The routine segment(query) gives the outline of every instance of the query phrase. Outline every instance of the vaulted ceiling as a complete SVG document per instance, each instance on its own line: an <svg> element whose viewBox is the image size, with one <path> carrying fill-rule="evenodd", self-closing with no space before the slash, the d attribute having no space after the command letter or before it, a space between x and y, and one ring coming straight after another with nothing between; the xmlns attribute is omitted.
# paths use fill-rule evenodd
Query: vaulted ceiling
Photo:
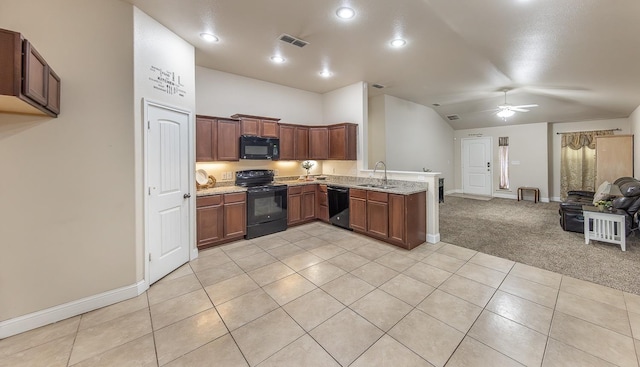
<svg viewBox="0 0 640 367"><path fill-rule="evenodd" d="M314 92L323 93L360 81L369 82L369 95L387 94L431 107L455 129L460 129L539 122L564 122L627 117L640 103L640 0L288 0L127 0L195 46L197 65ZM504 90L508 90L507 102L514 105L538 104L528 112L518 113L505 122L491 110L504 103ZM303 49L280 41L282 33L310 42ZM350 21L338 18L335 11L342 6L352 7L357 14ZM201 32L211 32L219 38L219 42L207 43L199 37ZM397 37L407 40L405 47L393 48L389 42ZM285 57L285 63L275 64L269 59L274 55ZM318 74L322 70L331 70L332 76L325 79ZM447 115L458 114L459 120L449 121ZM383 89L371 88L374 83L384 85Z"/></svg>

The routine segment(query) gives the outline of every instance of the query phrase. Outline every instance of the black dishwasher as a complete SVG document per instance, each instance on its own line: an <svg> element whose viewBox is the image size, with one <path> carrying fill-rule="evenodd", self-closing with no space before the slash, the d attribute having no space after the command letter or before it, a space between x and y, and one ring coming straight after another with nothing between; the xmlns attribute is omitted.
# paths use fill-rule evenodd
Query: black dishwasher
<svg viewBox="0 0 640 367"><path fill-rule="evenodd" d="M339 226L350 230L349 221L349 189L340 187L328 186L327 189L328 198L329 220L333 225Z"/></svg>

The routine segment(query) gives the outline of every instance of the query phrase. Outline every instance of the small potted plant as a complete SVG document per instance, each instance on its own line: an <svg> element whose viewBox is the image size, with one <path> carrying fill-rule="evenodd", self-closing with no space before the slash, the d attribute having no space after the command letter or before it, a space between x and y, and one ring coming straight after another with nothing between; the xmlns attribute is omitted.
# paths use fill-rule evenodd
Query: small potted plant
<svg viewBox="0 0 640 367"><path fill-rule="evenodd" d="M598 207L600 211L609 210L611 210L612 206L612 201L608 200L600 200L596 202L596 206Z"/></svg>
<svg viewBox="0 0 640 367"><path fill-rule="evenodd" d="M307 173L306 172L307 177L305 178L309 179L310 177L310 170L315 164L314 162L307 160L302 163L302 168L304 168L305 169Z"/></svg>

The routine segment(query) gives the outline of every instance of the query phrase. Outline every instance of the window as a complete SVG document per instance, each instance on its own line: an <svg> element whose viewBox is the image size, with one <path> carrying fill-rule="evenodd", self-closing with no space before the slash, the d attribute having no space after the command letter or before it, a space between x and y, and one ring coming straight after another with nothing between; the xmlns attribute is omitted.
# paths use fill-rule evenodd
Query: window
<svg viewBox="0 0 640 367"><path fill-rule="evenodd" d="M509 137L499 137L499 152L500 174L500 180L499 189L509 189Z"/></svg>

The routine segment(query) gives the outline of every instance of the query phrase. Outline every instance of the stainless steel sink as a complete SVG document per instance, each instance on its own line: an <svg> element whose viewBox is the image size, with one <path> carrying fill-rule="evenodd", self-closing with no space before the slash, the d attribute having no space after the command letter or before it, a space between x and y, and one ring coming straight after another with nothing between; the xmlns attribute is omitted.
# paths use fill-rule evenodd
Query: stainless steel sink
<svg viewBox="0 0 640 367"><path fill-rule="evenodd" d="M384 185L374 184L360 184L356 186L362 187L366 187L384 189L389 189L397 187L395 186Z"/></svg>

